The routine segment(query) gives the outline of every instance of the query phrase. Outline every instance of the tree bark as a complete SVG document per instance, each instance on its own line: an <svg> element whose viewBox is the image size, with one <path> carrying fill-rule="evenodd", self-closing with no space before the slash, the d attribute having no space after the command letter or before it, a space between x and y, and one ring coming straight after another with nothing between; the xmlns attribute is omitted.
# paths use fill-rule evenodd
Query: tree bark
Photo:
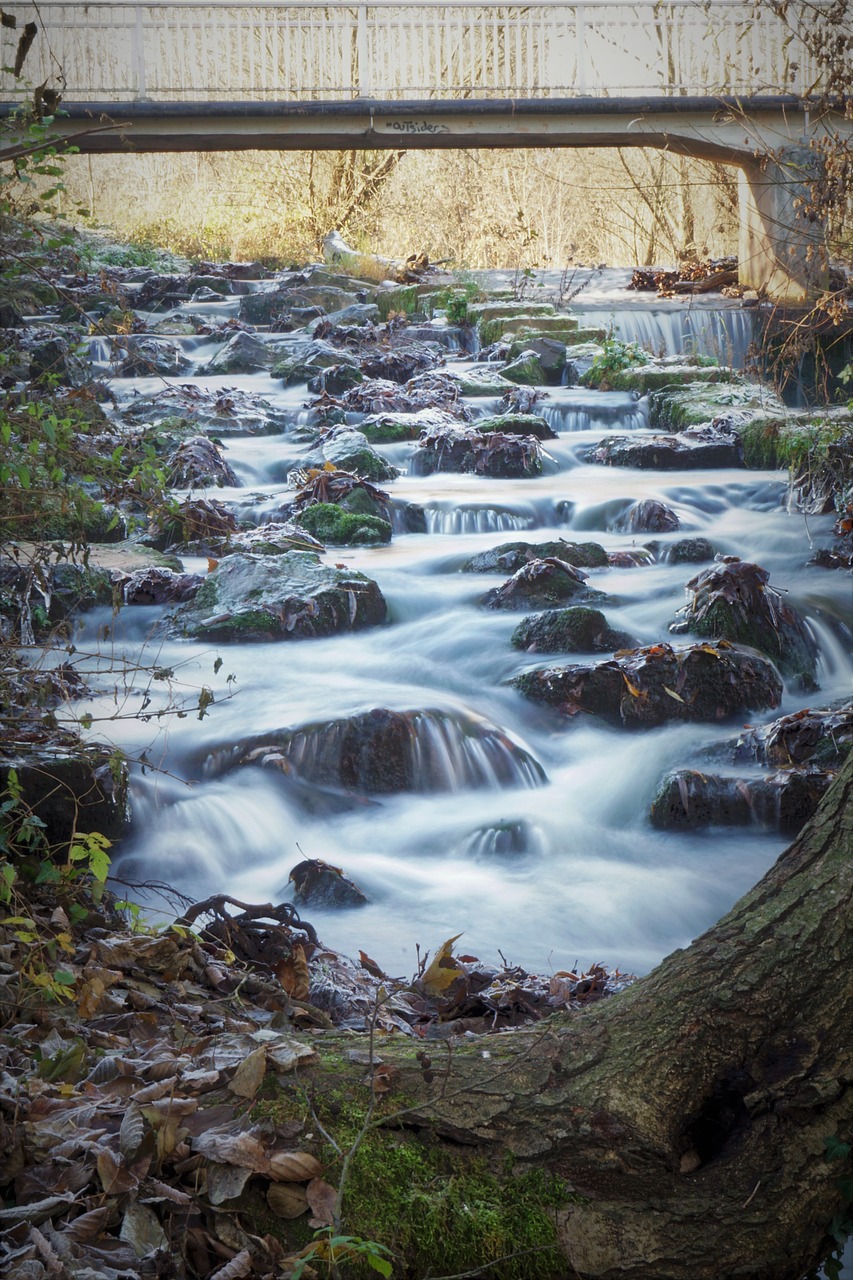
<svg viewBox="0 0 853 1280"><path fill-rule="evenodd" d="M826 1159L825 1138L851 1139L851 1051L853 948L853 754L813 818L766 876L718 924L622 994L573 1016L556 1016L535 1031L514 1032L454 1049L438 1096L423 1083L412 1047L401 1053L382 1043L384 1061L397 1060L404 1089L416 1102L394 1121L477 1147L497 1164L509 1151L518 1168L536 1164L561 1177L578 1198L559 1214L558 1231L566 1262L562 1272L543 1267L542 1274L604 1280L799 1280L819 1255L829 1221L843 1203L839 1161Z"/></svg>

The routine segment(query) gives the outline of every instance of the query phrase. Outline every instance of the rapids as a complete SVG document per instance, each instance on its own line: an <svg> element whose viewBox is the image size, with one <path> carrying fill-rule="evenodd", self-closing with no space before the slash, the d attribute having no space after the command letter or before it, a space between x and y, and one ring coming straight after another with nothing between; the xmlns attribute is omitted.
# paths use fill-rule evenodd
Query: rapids
<svg viewBox="0 0 853 1280"><path fill-rule="evenodd" d="M560 436L546 443L545 474L534 480L496 480L467 475L404 476L387 486L399 509L393 542L374 548L333 548L326 559L360 569L378 582L389 604L388 626L319 640L210 646L155 633L162 610L151 607L88 614L79 648L110 630L110 644L128 656L174 668L182 682L212 688L217 701L206 717L144 722L132 717L95 725L135 757L146 754L133 782L133 832L113 864L116 876L169 882L193 898L223 890L245 901L276 901L288 896L288 870L306 856L339 865L370 896L370 906L351 911L305 911L325 942L347 953L363 948L391 973L412 972L416 945L431 948L462 932L464 951L545 971L598 962L641 973L715 921L771 865L786 840L759 830L715 829L685 834L656 832L647 820L649 802L662 773L737 735L741 724L678 724L639 733L559 720L506 686L508 678L543 661L511 649L509 637L522 615L482 610L477 600L503 577L460 571L472 554L515 537L593 539L613 551L702 534L720 551L758 561L808 618L821 645L820 693L809 697L787 687L783 705L766 719L850 694L850 580L806 566L811 542L825 540L832 520L791 512L783 473L743 471L645 472L587 465L579 451L606 433L647 430L647 406L630 395L552 387L540 409ZM250 767L224 773L215 763L238 744L375 709L416 713L423 769L441 785L335 803L321 791L311 804L273 771ZM663 638L696 566L667 564L660 556L649 566L593 570L589 583L610 597L604 607L609 624L647 644ZM241 484L214 494L257 523L272 519L287 495L286 474L309 450L288 435L228 438L225 453ZM298 421L307 393L265 375L209 376L203 366L220 344L177 339L182 351L196 362L192 376L111 379L119 406L172 382L256 391ZM632 502L655 497L675 508L683 528L676 534L626 536L615 528ZM659 351L684 340L683 325L656 320L661 308L623 315L612 302L614 327ZM703 329L712 345L725 333L744 350L745 313L727 308ZM408 533L399 512L408 501L424 507L427 533ZM142 707L142 686L119 691L125 713ZM463 726L472 721L500 732L473 744ZM404 467L409 445L378 446L390 462ZM204 305L210 317L232 313L234 299ZM495 411L496 401L469 399L475 417ZM107 370L111 351L99 339L92 357ZM151 712L165 706L163 686L153 686ZM110 710L106 697L89 707L98 716ZM204 571L205 561L189 559L186 568Z"/></svg>

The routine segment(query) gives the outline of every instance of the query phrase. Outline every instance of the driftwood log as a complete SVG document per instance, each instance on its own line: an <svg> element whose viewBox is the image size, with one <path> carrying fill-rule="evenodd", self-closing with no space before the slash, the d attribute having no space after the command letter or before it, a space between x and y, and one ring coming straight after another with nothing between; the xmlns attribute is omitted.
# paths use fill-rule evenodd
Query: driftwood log
<svg viewBox="0 0 853 1280"><path fill-rule="evenodd" d="M560 1176L577 1198L558 1212L559 1264L543 1255L541 1276L605 1280L799 1280L820 1255L830 1220L845 1204L838 1177L849 1170L827 1156L826 1139L851 1140L853 1112L853 754L815 815L766 876L720 922L629 990L574 1016L556 1016L532 1031L517 1031L454 1050L440 1088L425 1085L413 1047L382 1043L383 1061L394 1063L409 1104L393 1124L466 1145L498 1167L512 1154L515 1171L536 1166ZM390 1095L378 1113L395 1108ZM472 1257L472 1268L491 1260Z"/></svg>

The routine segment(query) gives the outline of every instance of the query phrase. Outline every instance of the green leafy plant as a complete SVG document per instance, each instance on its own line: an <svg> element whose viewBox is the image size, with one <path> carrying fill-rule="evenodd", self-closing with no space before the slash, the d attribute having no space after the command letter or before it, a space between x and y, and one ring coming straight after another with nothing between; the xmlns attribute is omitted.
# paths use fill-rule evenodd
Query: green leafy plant
<svg viewBox="0 0 853 1280"><path fill-rule="evenodd" d="M582 384L605 391L611 388L615 375L623 370L650 363L651 358L648 352L634 342L626 343L611 338L606 340L603 345L604 349L601 355L597 356L581 380Z"/></svg>
<svg viewBox="0 0 853 1280"><path fill-rule="evenodd" d="M319 1275L334 1276L341 1262L362 1262L385 1278L392 1276L393 1268L389 1259L393 1256L388 1248L379 1243L356 1236L336 1234L332 1228L323 1228L315 1233L314 1240L297 1255L294 1267L290 1273L290 1280L300 1280L309 1265L315 1272L319 1267Z"/></svg>

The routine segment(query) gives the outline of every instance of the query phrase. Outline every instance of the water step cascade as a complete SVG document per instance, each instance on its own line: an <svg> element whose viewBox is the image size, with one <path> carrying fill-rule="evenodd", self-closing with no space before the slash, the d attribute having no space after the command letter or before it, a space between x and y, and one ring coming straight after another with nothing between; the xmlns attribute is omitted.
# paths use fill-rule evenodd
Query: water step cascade
<svg viewBox="0 0 853 1280"><path fill-rule="evenodd" d="M402 441L372 447L402 473L377 485L387 496L393 536L377 545L329 546L322 563L364 573L378 584L387 606L386 623L305 640L191 640L164 624L162 607L125 608L115 619L96 609L85 617L85 639L109 622L112 644L139 655L154 629L160 664L213 691L216 701L205 718L174 719L152 745L154 726L125 718L112 727L119 745L164 769L135 777L133 832L116 859L119 875L169 882L193 898L224 888L244 902L287 898L289 869L305 857L341 866L370 899L359 911L317 910L311 918L321 937L344 952L364 948L391 973L413 969L416 943L431 947L462 932L466 951L493 959L497 952L536 971L598 961L641 973L715 921L775 861L787 838L764 825L658 830L649 819L651 800L668 772L725 754L744 726L848 697L851 676L849 579L808 566L810 540L828 539L831 516L803 517L789 507L784 473L738 469L641 470L590 462L586 451L608 435L648 436L649 399L637 394L548 384L534 408L558 435L542 441L539 473L510 479L469 472L414 473L407 460L417 445ZM702 538L718 554L761 564L818 641L817 690L807 693L787 676L779 705L721 721L678 719L633 730L527 699L510 681L537 668L606 662L608 652L550 653L518 648L513 636L527 610L488 607L489 595L537 553L524 546L546 544L546 558L576 557L578 581L550 608L589 607L601 611L610 630L643 645L696 643L667 629L687 600L686 583L706 565L686 562L676 545ZM93 339L91 357L115 394L118 416L167 388L185 386L266 403L267 427L217 435L240 486L193 492L225 503L245 522L257 525L291 516L296 492L287 475L319 455L305 382L287 385L268 368L225 375L204 371L229 335L174 341L186 371L114 372L114 343ZM675 302L673 309L620 307L613 317L619 335L673 355L694 343L741 366L751 337L751 313L734 307L695 313ZM482 365L447 341L431 349L435 372L466 374ZM659 504L674 513L675 529L636 531L630 525L638 503ZM465 394L468 430L496 410L497 398ZM234 313L234 298L203 302L210 329ZM513 543L495 572L475 557ZM277 351L297 348L306 335L274 334ZM577 306L580 325L602 324L601 311ZM204 551L184 557L186 569L208 572ZM167 313L178 321L200 308L190 300ZM346 408L345 425L357 429L366 411Z"/></svg>

